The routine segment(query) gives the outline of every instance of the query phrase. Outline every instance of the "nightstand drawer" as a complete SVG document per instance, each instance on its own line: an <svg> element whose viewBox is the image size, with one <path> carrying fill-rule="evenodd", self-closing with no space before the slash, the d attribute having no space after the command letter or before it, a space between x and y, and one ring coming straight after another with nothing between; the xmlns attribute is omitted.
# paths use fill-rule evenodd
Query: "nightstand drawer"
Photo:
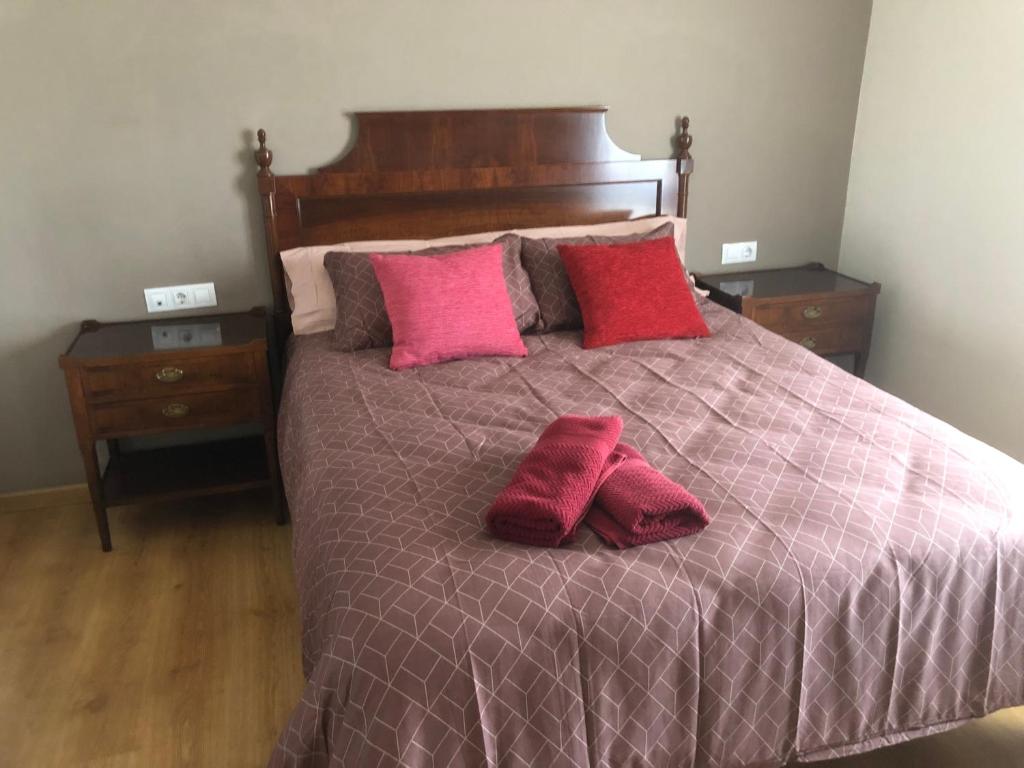
<svg viewBox="0 0 1024 768"><path fill-rule="evenodd" d="M752 318L755 323L775 331L807 329L811 330L825 326L832 326L842 324L859 324L869 317L874 307L874 296L847 296L823 299L798 299L794 301L773 301L757 307Z"/></svg>
<svg viewBox="0 0 1024 768"><path fill-rule="evenodd" d="M859 326L855 325L837 326L833 325L811 329L778 331L779 334L792 341L799 343L807 349L818 354L831 354L857 351L864 343L864 330Z"/></svg>
<svg viewBox="0 0 1024 768"><path fill-rule="evenodd" d="M872 316L874 304L874 295L864 295L828 298L823 300L809 299L774 301L756 307L752 319L760 325L780 332L791 330L796 331L805 329L809 332L825 326L841 324L859 324Z"/></svg>
<svg viewBox="0 0 1024 768"><path fill-rule="evenodd" d="M254 375L253 355L247 353L198 357L194 356L155 362L128 363L104 367L90 367L83 370L82 379L86 397L93 402L160 396L180 393L245 386L252 382Z"/></svg>
<svg viewBox="0 0 1024 768"><path fill-rule="evenodd" d="M176 396L127 401L93 406L91 410L92 427L97 437L114 437L181 429L216 427L259 422L262 417L258 390L254 386L217 392L187 393Z"/></svg>

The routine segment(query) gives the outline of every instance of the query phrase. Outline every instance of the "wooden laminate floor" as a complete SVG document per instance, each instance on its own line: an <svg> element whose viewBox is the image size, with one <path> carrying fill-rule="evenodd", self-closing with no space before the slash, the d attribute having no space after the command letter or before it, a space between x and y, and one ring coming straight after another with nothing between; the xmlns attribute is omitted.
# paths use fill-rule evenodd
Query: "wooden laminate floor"
<svg viewBox="0 0 1024 768"><path fill-rule="evenodd" d="M264 765L280 729L301 691L298 620L290 557L290 528L275 526L269 506L256 495L137 509L118 509L110 514L115 551L101 554L88 506L74 505L0 514L0 766L180 767L195 766L226 768ZM815 765L842 768L1024 768L1024 710L1007 710L954 731L860 756Z"/></svg>
<svg viewBox="0 0 1024 768"><path fill-rule="evenodd" d="M291 571L290 528L276 526L268 505L251 495L110 512L114 551L101 553L89 506L75 506L0 514L0 766L177 767L181 766L263 766L302 686L295 588Z"/></svg>

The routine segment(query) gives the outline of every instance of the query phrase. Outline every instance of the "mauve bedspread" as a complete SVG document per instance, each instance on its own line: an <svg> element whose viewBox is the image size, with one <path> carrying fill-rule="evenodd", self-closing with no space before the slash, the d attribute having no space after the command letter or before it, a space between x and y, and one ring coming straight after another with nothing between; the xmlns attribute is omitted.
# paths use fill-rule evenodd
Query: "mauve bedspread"
<svg viewBox="0 0 1024 768"><path fill-rule="evenodd" d="M867 749L944 728L1002 707L1024 703L1024 466L728 311L700 301L714 336L694 341L643 342L584 352L575 333L528 336L529 358L464 361L397 373L387 370L388 349L346 354L331 351L326 335L294 340L281 415L281 458L294 523L294 554L301 605L306 689L270 761L273 766L777 766L794 757L814 759ZM705 503L712 524L693 537L621 551L608 548L584 525L575 544L555 551L495 541L483 531L482 515L547 422L569 412L622 415L625 440Z"/></svg>

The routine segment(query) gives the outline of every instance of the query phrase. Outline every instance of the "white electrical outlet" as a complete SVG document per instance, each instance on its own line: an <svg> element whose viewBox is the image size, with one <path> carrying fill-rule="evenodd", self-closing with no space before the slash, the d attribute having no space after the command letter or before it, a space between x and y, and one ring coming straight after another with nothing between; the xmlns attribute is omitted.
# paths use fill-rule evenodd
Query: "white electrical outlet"
<svg viewBox="0 0 1024 768"><path fill-rule="evenodd" d="M747 241L749 242L729 243L723 244L722 249L722 264L730 264L756 261L757 255L757 241Z"/></svg>
<svg viewBox="0 0 1024 768"><path fill-rule="evenodd" d="M217 302L214 284L209 283L170 286L144 289L147 311L151 313L190 309L216 306Z"/></svg>

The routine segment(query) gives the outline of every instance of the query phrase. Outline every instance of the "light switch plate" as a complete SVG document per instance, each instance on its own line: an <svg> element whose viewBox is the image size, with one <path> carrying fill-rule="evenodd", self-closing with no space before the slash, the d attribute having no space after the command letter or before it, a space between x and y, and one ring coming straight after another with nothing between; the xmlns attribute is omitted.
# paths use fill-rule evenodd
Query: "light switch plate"
<svg viewBox="0 0 1024 768"><path fill-rule="evenodd" d="M723 244L722 249L722 264L729 264L751 262L756 261L757 255L757 241L746 241L748 242L728 243Z"/></svg>
<svg viewBox="0 0 1024 768"><path fill-rule="evenodd" d="M144 289L147 311L151 313L191 309L217 306L217 301L214 283L203 283L175 286L169 286Z"/></svg>

